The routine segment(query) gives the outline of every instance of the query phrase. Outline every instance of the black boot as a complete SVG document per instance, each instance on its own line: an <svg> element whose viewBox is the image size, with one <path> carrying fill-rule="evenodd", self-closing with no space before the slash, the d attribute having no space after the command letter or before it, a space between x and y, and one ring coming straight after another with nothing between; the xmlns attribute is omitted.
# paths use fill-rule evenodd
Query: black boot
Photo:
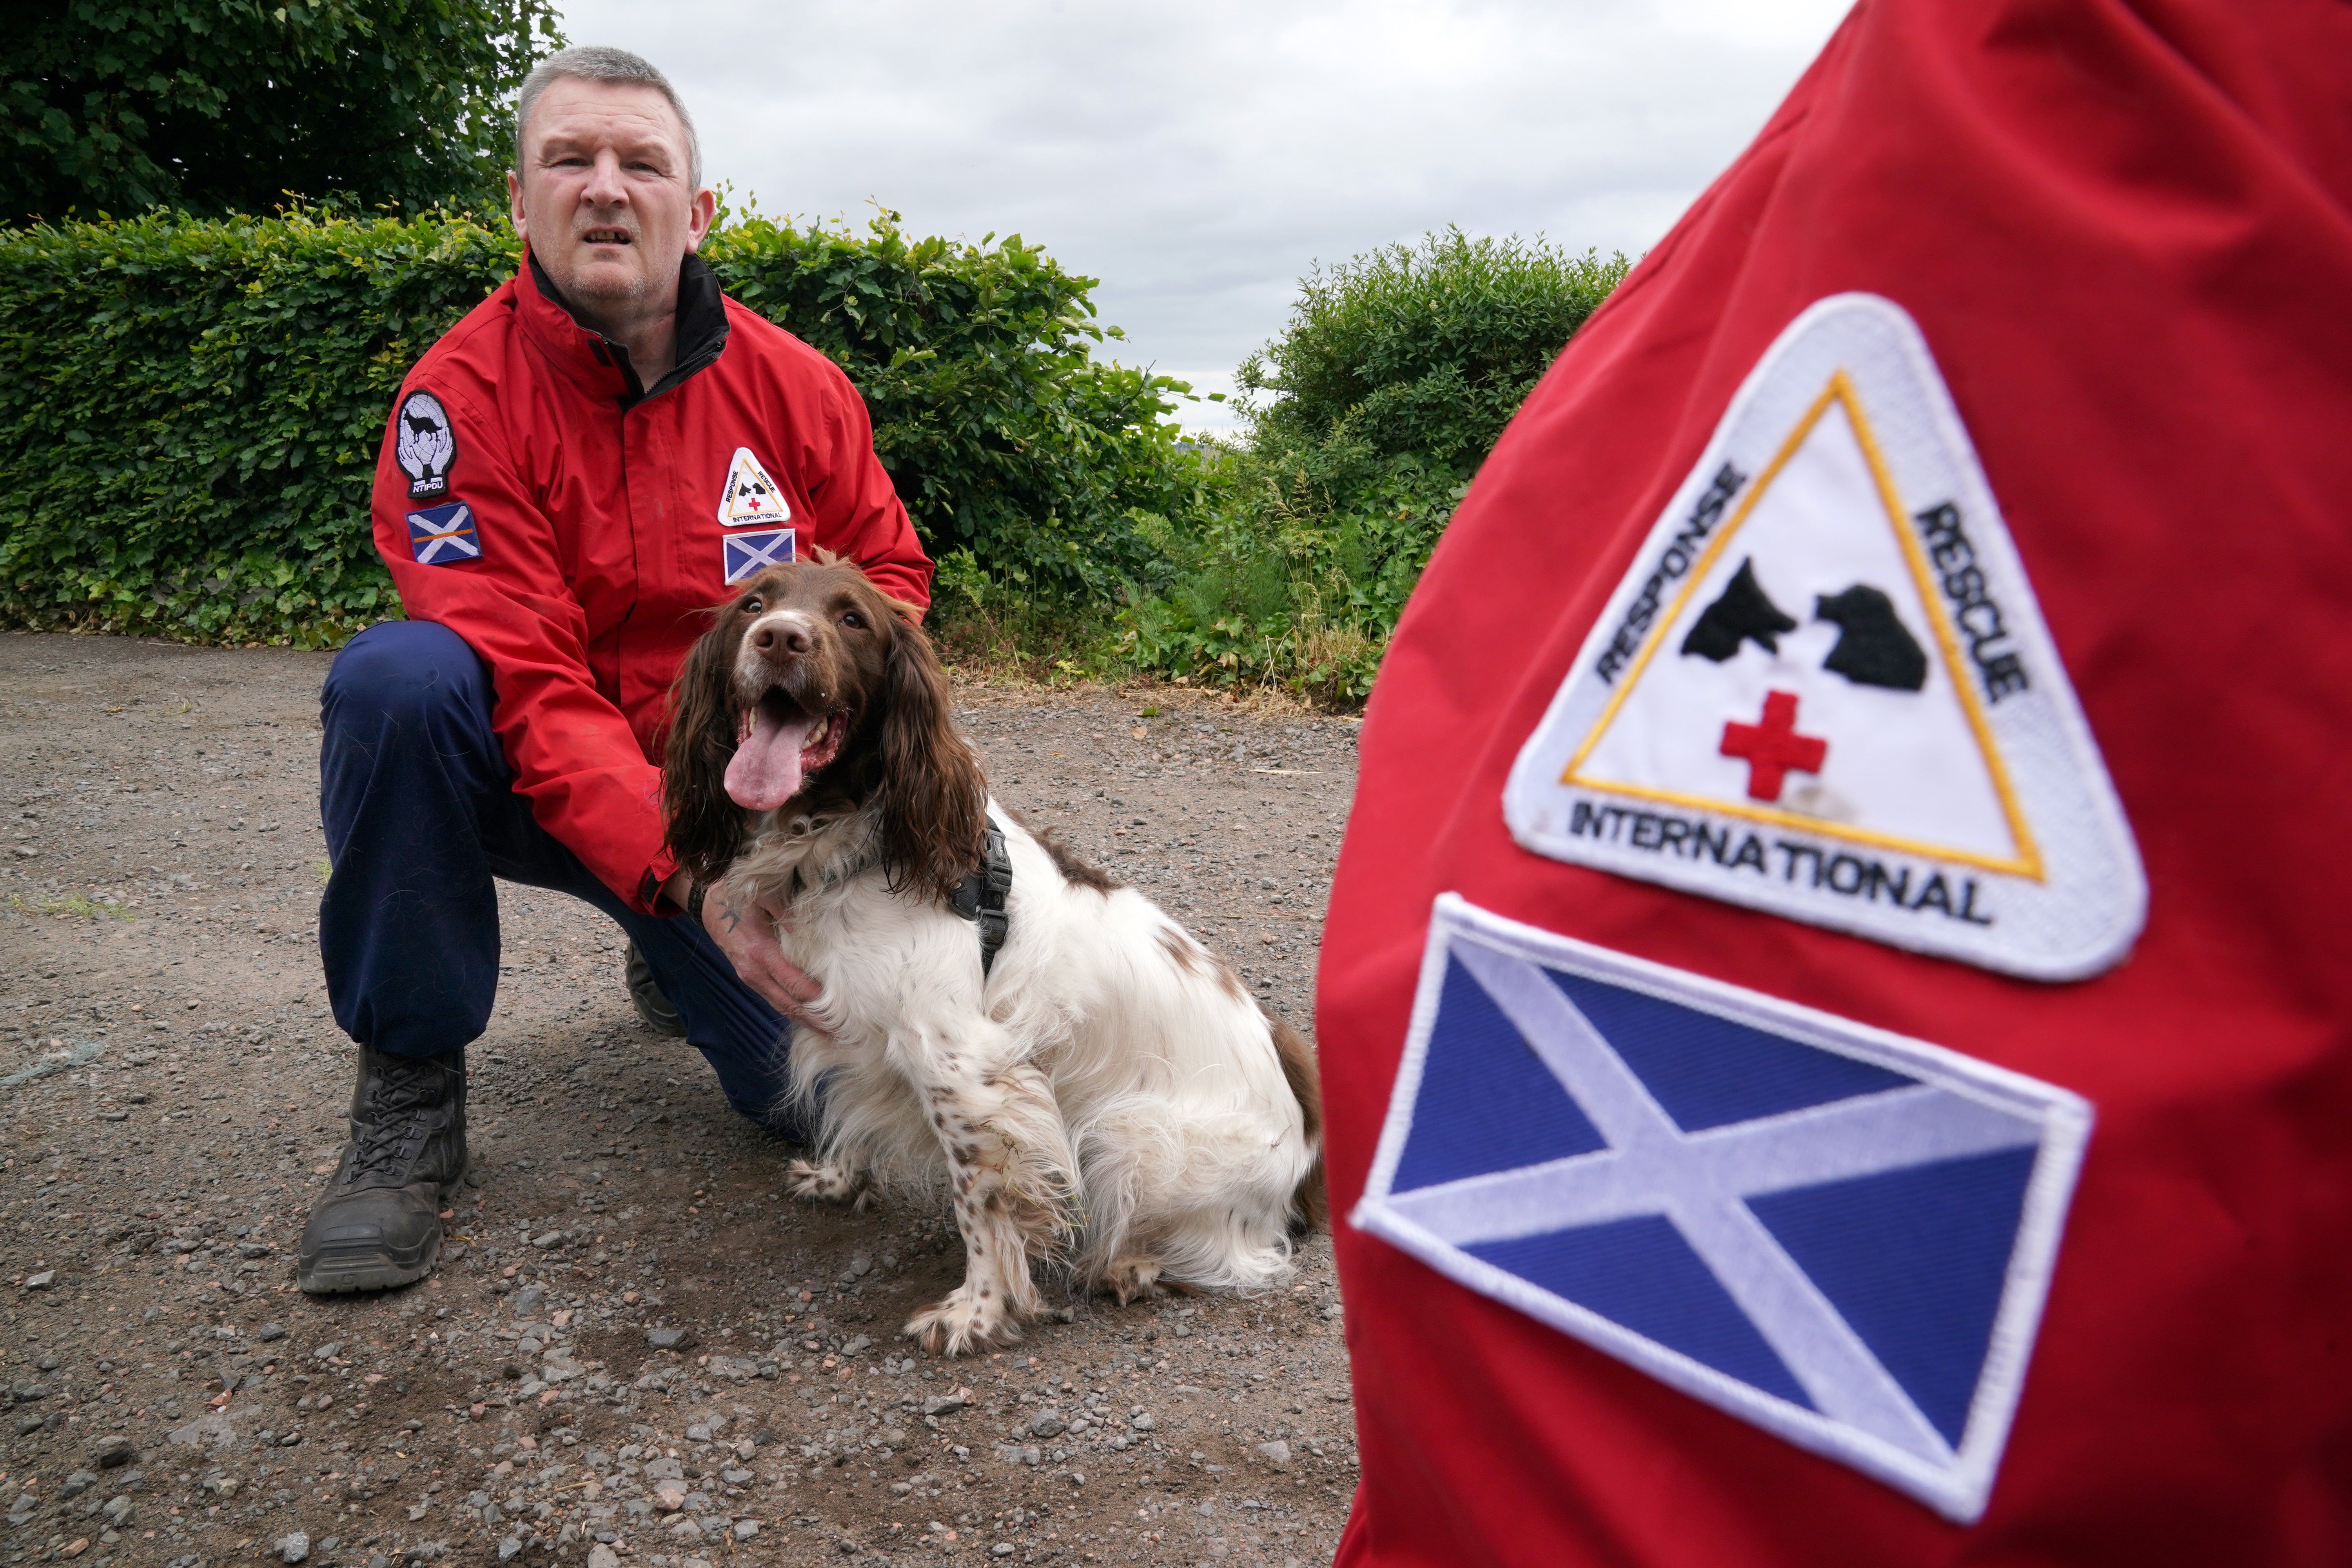
<svg viewBox="0 0 2352 1568"><path fill-rule="evenodd" d="M625 966L625 984L635 1010L642 1022L656 1034L675 1037L684 1037L687 1029L675 1008L656 984L649 964L633 940L627 946Z"/></svg>
<svg viewBox="0 0 2352 1568"><path fill-rule="evenodd" d="M436 1261L444 1232L438 1216L443 1197L459 1184L467 1169L464 1058L461 1051L428 1058L385 1055L364 1047L351 1112L352 1140L325 1190L315 1202L300 1239L298 1285L306 1293L325 1294L388 1289L424 1278Z"/></svg>

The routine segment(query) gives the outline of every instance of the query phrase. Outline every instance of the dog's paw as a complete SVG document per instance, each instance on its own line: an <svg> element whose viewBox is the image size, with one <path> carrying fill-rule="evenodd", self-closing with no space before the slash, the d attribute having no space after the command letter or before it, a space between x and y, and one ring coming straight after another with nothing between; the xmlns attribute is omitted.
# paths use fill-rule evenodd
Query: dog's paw
<svg viewBox="0 0 2352 1568"><path fill-rule="evenodd" d="M1156 1259L1136 1257L1116 1260L1108 1267L1097 1287L1099 1291L1115 1297L1120 1306L1126 1306L1138 1300L1160 1297L1166 1293L1158 1282L1161 1266Z"/></svg>
<svg viewBox="0 0 2352 1568"><path fill-rule="evenodd" d="M813 1202L851 1202L861 1210L872 1199L873 1188L869 1177L837 1162L816 1163L803 1160L793 1160L787 1168L787 1191L792 1197Z"/></svg>
<svg viewBox="0 0 2352 1568"><path fill-rule="evenodd" d="M940 1302L915 1314L901 1331L904 1336L917 1340L928 1352L949 1357L977 1352L1013 1342L1021 1337L1017 1324L998 1298L977 1296L968 1286L961 1287Z"/></svg>

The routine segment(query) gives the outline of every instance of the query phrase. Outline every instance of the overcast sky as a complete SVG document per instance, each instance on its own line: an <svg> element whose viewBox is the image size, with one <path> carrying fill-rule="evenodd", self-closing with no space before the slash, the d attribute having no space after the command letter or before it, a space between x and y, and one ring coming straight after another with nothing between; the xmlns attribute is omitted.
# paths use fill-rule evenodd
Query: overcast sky
<svg viewBox="0 0 2352 1568"><path fill-rule="evenodd" d="M757 0L574 0L563 9L570 39L635 48L668 73L698 121L709 175L755 195L765 212L866 217L875 201L898 210L917 233L1022 233L1073 269L1097 278L1100 321L1127 330L1115 357L1223 391L1238 361L1281 329L1298 277L1307 268L1454 223L1473 234L1544 234L1567 247L1640 254L1751 137L1837 24L1846 0L874 0L819 5ZM1185 422L1212 429L1224 423L1216 405L1193 404Z"/></svg>

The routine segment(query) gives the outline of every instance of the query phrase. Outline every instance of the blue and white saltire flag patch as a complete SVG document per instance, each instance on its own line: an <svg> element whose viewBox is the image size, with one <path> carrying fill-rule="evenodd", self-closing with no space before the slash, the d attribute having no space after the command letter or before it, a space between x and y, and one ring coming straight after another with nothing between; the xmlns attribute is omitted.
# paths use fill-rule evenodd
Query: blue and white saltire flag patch
<svg viewBox="0 0 2352 1568"><path fill-rule="evenodd" d="M1437 900L1403 1058L1369 1185L1351 1220L1456 1280L1805 1448L1850 1464L1965 1523L1981 1515L2018 1400L2093 1113L2079 1096L1943 1048L1508 921L1447 893Z"/></svg>
<svg viewBox="0 0 2352 1568"><path fill-rule="evenodd" d="M451 503L405 514L415 562L426 564L448 564L481 558L482 549L469 508L463 501Z"/></svg>
<svg viewBox="0 0 2352 1568"><path fill-rule="evenodd" d="M721 540L725 583L731 584L744 581L768 567L789 563L794 560L794 529L788 529L725 535Z"/></svg>

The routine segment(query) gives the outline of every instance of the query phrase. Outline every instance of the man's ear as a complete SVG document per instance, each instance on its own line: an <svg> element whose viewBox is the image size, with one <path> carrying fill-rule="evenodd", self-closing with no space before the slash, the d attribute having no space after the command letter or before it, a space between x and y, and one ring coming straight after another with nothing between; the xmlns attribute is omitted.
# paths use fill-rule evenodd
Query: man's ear
<svg viewBox="0 0 2352 1568"><path fill-rule="evenodd" d="M706 186L695 194L689 206L686 247L689 254L696 252L715 221L716 197L714 189Z"/></svg>

